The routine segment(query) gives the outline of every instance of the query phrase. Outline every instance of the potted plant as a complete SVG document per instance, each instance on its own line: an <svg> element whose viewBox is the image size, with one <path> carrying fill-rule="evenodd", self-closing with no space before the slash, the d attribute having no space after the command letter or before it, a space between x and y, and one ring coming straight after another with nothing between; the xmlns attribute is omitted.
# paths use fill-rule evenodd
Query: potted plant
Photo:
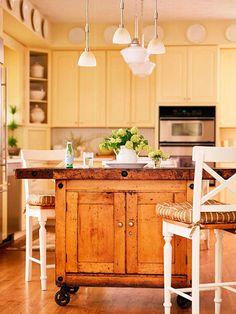
<svg viewBox="0 0 236 314"><path fill-rule="evenodd" d="M148 154L148 158L149 156L154 162L155 168L159 168L160 166L161 160L166 160L170 158L170 155L165 153L161 150L160 149L154 150L155 149L150 149Z"/></svg>
<svg viewBox="0 0 236 314"><path fill-rule="evenodd" d="M140 134L138 128L134 127L129 129L128 128L124 129L113 130L111 136L105 137L103 142L98 146L101 150L103 149L112 150L115 152L117 161L120 162L137 162L137 155L143 150L149 150L150 148L148 145L148 140L144 138L144 136Z"/></svg>
<svg viewBox="0 0 236 314"><path fill-rule="evenodd" d="M19 155L20 149L17 145L17 139L15 136L15 131L18 127L18 125L15 119L15 115L17 111L17 107L14 105L10 105L9 110L11 115L11 119L8 125L9 134L8 135L8 154L11 156L15 155Z"/></svg>

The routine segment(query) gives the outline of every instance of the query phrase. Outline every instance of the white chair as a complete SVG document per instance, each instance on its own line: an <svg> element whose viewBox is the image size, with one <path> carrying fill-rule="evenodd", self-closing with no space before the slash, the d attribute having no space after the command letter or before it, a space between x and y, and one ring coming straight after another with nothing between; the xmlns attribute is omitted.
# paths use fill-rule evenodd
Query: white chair
<svg viewBox="0 0 236 314"><path fill-rule="evenodd" d="M24 183L26 202L26 254L25 277L25 281L31 281L32 275L32 262L40 263L40 269L41 289L46 291L46 268L51 268L56 266L54 265L46 265L46 230L45 225L48 218L55 218L55 192L54 181L37 179L33 180L25 178ZM65 150L21 150L21 158L23 162L23 167L51 167L56 165L64 160ZM37 218L40 227L39 232L40 259L37 259L32 256L32 242L33 220L32 222L33 217Z"/></svg>
<svg viewBox="0 0 236 314"><path fill-rule="evenodd" d="M230 229L236 229L236 204L225 204L212 200L218 193L227 188L236 195L236 190L232 185L236 180L236 173L227 179L222 178L218 173L208 166L207 162L223 162L225 163L236 162L236 148L200 147L195 146L193 150L193 159L196 163L195 168L193 199L193 203L169 203L157 204L157 214L163 217L163 235L165 240L164 251L164 302L165 314L170 313L171 305L171 294L174 293L185 299L192 301L192 313L196 314L200 313L200 301L199 294L200 290L215 290L215 295L214 299L215 305L215 313L219 314L222 300L221 292L222 288L236 293L236 289L232 286L236 286L236 282L222 282L222 244L223 230ZM192 240L192 288L186 288L174 289L171 285L172 252L171 239L174 234L187 238ZM215 249L215 282L200 284L200 230L206 228L214 229L216 238ZM202 177L203 169L207 172L219 182L219 185L204 194L202 187L203 182ZM187 294L191 291L192 295Z"/></svg>

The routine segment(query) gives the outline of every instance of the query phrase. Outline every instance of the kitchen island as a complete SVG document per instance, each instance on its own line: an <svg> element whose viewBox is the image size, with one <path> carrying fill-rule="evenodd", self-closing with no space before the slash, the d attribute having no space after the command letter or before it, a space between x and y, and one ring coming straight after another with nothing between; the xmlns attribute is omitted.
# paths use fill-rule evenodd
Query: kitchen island
<svg viewBox="0 0 236 314"><path fill-rule="evenodd" d="M181 202L187 200L192 200L194 169L181 168L171 169L116 169L100 168L86 169L28 168L15 170L17 178L52 178L56 180L56 282L58 286L68 285L73 287L86 286L115 286L138 287L163 287L163 252L162 221L155 213L156 204L162 202ZM185 286L190 284L191 276L190 253L190 245L185 238L174 237L172 241L173 249L172 278L173 286ZM218 173L226 178L235 173L236 169L219 169ZM209 179L210 175L204 174L205 179Z"/></svg>

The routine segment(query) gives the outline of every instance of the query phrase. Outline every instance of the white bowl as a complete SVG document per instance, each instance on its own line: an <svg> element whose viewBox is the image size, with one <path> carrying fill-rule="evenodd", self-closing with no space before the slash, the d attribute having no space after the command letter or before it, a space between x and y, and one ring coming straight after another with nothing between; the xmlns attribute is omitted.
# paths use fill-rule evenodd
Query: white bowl
<svg viewBox="0 0 236 314"><path fill-rule="evenodd" d="M44 90L30 90L30 99L35 100L41 100L45 97L45 93L46 94Z"/></svg>

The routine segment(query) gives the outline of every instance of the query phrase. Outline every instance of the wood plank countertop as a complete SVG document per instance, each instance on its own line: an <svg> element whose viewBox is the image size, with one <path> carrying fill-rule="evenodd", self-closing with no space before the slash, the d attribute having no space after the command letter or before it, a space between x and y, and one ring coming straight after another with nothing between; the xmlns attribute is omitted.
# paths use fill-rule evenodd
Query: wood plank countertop
<svg viewBox="0 0 236 314"><path fill-rule="evenodd" d="M15 170L15 174L17 179L57 179L80 180L194 180L194 168L163 168L153 169L149 168L141 169L120 169L98 168L80 169L76 168L72 169L58 168L23 168ZM217 168L215 171L225 179L229 178L231 176L236 173L236 169ZM213 179L208 173L204 172L203 177L205 179Z"/></svg>

